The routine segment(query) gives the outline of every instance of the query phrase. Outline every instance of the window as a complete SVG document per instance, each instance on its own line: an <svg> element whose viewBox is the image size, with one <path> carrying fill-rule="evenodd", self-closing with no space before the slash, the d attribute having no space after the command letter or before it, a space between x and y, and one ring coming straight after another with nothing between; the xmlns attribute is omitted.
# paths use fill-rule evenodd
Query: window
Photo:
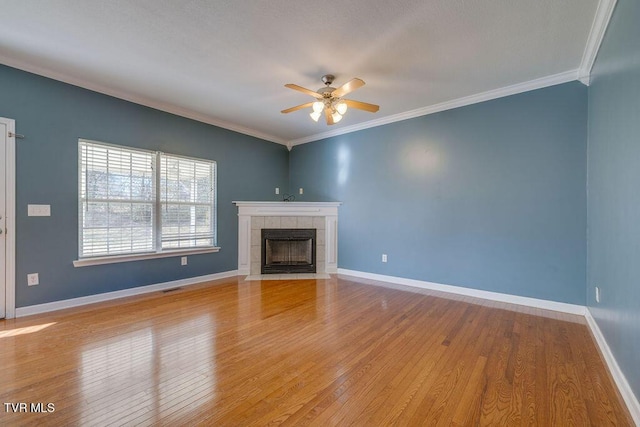
<svg viewBox="0 0 640 427"><path fill-rule="evenodd" d="M216 244L216 163L208 160L195 159L89 141L80 139L79 147L79 257L84 258L156 253L197 248L213 248Z"/></svg>

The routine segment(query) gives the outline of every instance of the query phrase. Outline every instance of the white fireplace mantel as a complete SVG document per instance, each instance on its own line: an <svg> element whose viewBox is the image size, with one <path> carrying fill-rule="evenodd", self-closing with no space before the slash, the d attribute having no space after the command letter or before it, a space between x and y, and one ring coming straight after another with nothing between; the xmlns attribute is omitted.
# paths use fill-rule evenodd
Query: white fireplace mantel
<svg viewBox="0 0 640 427"><path fill-rule="evenodd" d="M246 201L233 201L238 208L238 275L251 274L252 250L252 225L252 217L264 217L265 221L273 220L285 217L313 217L306 220L315 224L320 231L324 230L324 253L324 270L317 273L337 273L337 242L338 220L338 207L342 204L338 202L268 202ZM288 220L282 220L284 224ZM254 221L254 230L256 221Z"/></svg>

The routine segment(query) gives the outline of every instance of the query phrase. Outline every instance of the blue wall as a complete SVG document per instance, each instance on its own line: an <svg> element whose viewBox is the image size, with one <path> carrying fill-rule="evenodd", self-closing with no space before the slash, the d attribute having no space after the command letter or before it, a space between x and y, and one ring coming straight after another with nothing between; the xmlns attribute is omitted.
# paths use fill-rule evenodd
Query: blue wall
<svg viewBox="0 0 640 427"><path fill-rule="evenodd" d="M348 134L294 147L290 159L290 189L304 188L304 196L296 195L297 200L342 200L339 223L339 267L348 269L415 279L582 305L586 303L586 180L587 88L578 82L557 86ZM381 263L381 253L388 253L388 264Z"/></svg>
<svg viewBox="0 0 640 427"><path fill-rule="evenodd" d="M617 4L595 64L589 89L588 193L588 306L636 396L640 396L640 146L640 26L640 3L636 0L618 0ZM601 303L595 303L594 286L601 288Z"/></svg>
<svg viewBox="0 0 640 427"><path fill-rule="evenodd" d="M25 135L26 139L17 141L16 244L16 306L19 307L237 269L237 210L231 200L272 200L275 186L286 190L288 175L288 151L284 146L187 119L0 65L0 116L15 119L17 132ZM89 267L73 268L72 261L78 258L78 138L83 138L195 157L217 160L218 171L218 244L223 249L218 253L189 256L189 265L181 267L179 258L168 258ZM27 204L51 204L52 217L27 217ZM27 274L36 272L40 274L40 286L26 287Z"/></svg>

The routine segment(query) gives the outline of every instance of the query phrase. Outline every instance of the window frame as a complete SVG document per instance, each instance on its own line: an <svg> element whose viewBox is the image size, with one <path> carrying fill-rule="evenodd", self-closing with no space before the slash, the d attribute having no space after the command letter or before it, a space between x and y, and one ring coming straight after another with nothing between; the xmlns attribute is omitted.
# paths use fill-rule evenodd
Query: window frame
<svg viewBox="0 0 640 427"><path fill-rule="evenodd" d="M78 259L73 261L75 267L116 263L148 259L183 256L187 255L218 252L220 248L217 243L217 162L212 160L172 154L163 152L143 149L82 138L78 138L78 191L77 195L78 209ZM83 144L90 144L135 152L146 155L152 154L152 181L154 182L152 194L152 251L90 256L81 256L83 244L83 210L82 154ZM163 204L160 183L163 175L161 165L165 156L169 158L176 158L190 161L207 163L210 167L210 178L212 182L213 194L211 201L211 219L212 245L162 249L162 217L161 208ZM87 183L85 183L85 198Z"/></svg>

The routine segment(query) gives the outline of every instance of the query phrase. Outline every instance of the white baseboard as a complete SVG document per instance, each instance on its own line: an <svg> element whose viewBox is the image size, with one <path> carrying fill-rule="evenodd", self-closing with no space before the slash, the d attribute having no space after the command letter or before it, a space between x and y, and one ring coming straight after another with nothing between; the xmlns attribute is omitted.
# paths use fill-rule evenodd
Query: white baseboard
<svg viewBox="0 0 640 427"><path fill-rule="evenodd" d="M474 297L483 299L520 305L578 315L584 315L586 310L584 306L520 296L449 285L399 277L357 271L338 268L338 274L386 282L408 286Z"/></svg>
<svg viewBox="0 0 640 427"><path fill-rule="evenodd" d="M177 287L187 286L197 284L204 282L237 276L237 270L230 271L200 276L161 283L137 287L110 292L92 295L53 302L22 307L16 309L16 317L21 317L75 307L137 295L160 291Z"/></svg>
<svg viewBox="0 0 640 427"><path fill-rule="evenodd" d="M585 313L585 317L595 339L602 353L615 382L629 410L636 425L640 427L640 403L631 388L624 374L620 368L597 323L593 317L588 307Z"/></svg>

